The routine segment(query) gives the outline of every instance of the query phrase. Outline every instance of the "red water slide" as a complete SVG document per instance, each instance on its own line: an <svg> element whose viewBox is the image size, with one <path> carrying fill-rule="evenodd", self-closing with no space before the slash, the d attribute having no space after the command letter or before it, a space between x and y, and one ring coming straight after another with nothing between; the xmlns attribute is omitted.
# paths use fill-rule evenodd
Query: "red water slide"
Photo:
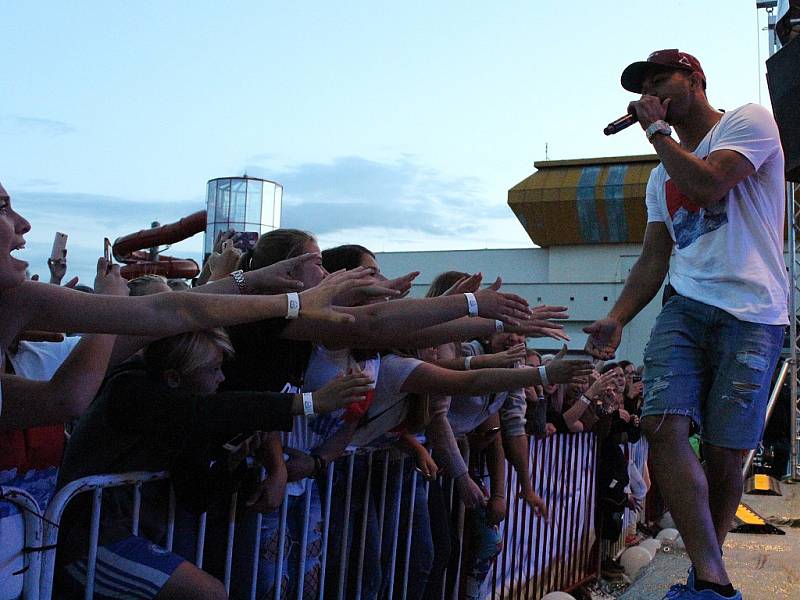
<svg viewBox="0 0 800 600"><path fill-rule="evenodd" d="M146 274L155 274L170 278L194 278L199 274L200 268L196 261L189 259L182 259L158 254L156 260L150 260L150 248L182 241L206 229L206 211L198 211L176 222L153 228L142 230L116 239L112 247L114 258L122 264L121 275L128 280Z"/></svg>

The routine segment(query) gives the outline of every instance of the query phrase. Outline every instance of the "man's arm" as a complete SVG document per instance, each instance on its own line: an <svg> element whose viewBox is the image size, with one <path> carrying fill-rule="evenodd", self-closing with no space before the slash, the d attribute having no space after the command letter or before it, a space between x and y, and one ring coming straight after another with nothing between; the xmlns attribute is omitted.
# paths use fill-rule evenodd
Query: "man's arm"
<svg viewBox="0 0 800 600"><path fill-rule="evenodd" d="M630 272L620 296L606 318L598 320L582 330L589 335L585 349L591 355L604 360L612 359L621 340L622 328L640 312L652 299L658 291L667 274L673 242L664 222L649 222L645 232L642 253Z"/></svg>
<svg viewBox="0 0 800 600"><path fill-rule="evenodd" d="M756 171L752 163L743 155L733 150L720 150L712 152L704 159L697 157L669 136L657 134L652 139L653 146L668 174L679 190L695 204L701 207L708 207L717 204L731 188ZM644 95L640 100L630 103L635 110L642 128L645 129L654 122L666 118L669 99L662 101L656 96Z"/></svg>

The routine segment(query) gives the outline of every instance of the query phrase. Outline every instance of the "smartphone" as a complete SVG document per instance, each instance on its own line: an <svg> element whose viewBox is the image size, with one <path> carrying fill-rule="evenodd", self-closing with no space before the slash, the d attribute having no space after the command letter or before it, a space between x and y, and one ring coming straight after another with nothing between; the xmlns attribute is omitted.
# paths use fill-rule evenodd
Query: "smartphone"
<svg viewBox="0 0 800 600"><path fill-rule="evenodd" d="M55 235L51 253L51 260L64 260L66 253L67 234L59 232L56 232Z"/></svg>
<svg viewBox="0 0 800 600"><path fill-rule="evenodd" d="M108 238L104 238L104 258L106 262L110 265L112 258L112 244Z"/></svg>
<svg viewBox="0 0 800 600"><path fill-rule="evenodd" d="M642 376L640 374L636 373L634 373L631 378L632 382L639 382L642 380Z"/></svg>
<svg viewBox="0 0 800 600"><path fill-rule="evenodd" d="M252 250L261 235L256 231L242 232L240 239L244 241L244 246L243 251L247 251Z"/></svg>

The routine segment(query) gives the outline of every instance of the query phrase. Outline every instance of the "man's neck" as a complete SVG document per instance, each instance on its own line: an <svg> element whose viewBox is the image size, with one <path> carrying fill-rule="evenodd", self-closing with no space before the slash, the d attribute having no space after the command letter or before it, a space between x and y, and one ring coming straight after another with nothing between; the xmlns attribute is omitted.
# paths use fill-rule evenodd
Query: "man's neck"
<svg viewBox="0 0 800 600"><path fill-rule="evenodd" d="M722 118L722 114L707 103L698 106L697 110L688 118L683 122L674 126L682 146L690 151L694 151L705 136Z"/></svg>

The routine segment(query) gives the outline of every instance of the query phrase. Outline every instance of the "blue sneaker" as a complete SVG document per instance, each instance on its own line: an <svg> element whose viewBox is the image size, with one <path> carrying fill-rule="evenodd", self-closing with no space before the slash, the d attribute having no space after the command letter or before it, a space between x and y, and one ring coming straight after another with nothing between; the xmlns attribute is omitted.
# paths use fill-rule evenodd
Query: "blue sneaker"
<svg viewBox="0 0 800 600"><path fill-rule="evenodd" d="M742 594L737 590L735 595L731 597L722 596L711 590L706 590L698 591L685 584L675 584L669 590L662 600L742 600Z"/></svg>

